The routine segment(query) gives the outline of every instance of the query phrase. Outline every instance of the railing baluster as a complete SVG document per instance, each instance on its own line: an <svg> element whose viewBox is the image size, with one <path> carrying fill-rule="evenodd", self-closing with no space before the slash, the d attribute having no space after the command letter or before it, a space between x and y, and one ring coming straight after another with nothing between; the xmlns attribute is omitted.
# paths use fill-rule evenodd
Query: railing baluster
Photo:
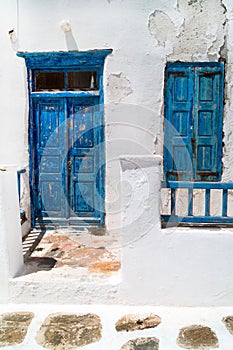
<svg viewBox="0 0 233 350"><path fill-rule="evenodd" d="M171 214L172 216L176 215L176 207L175 209L176 203L176 189L172 188L171 189Z"/></svg>
<svg viewBox="0 0 233 350"><path fill-rule="evenodd" d="M162 181L162 188L170 188L170 199L171 211L170 215L162 214L162 219L164 223L180 223L184 225L188 224L195 225L205 224L216 225L229 225L233 228L233 215L229 213L233 208L229 211L228 206L232 206L232 203L228 203L228 198L229 190L233 191L233 182L198 182L176 181ZM188 197L187 216L179 215L179 207L177 208L176 198L177 194L176 189L188 189ZM195 215L194 210L194 190L199 190L205 191L205 197L204 212L201 216L200 214ZM214 213L212 214L210 209L212 204L215 200L211 194L211 190L222 190L222 205L221 212L217 215ZM179 206L182 206L181 202Z"/></svg>
<svg viewBox="0 0 233 350"><path fill-rule="evenodd" d="M188 216L193 216L193 190L194 189L190 188L188 190Z"/></svg>
<svg viewBox="0 0 233 350"><path fill-rule="evenodd" d="M227 216L227 207L228 193L228 189L223 189L222 194L222 216L225 217Z"/></svg>
<svg viewBox="0 0 233 350"><path fill-rule="evenodd" d="M205 194L205 216L210 216L210 189L206 189Z"/></svg>

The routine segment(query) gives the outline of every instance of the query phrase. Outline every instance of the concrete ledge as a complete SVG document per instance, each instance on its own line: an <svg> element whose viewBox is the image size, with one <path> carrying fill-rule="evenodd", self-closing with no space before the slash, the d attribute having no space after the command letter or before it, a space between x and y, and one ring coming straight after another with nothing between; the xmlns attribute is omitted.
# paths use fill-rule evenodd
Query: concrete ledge
<svg viewBox="0 0 233 350"><path fill-rule="evenodd" d="M153 167L161 165L162 159L163 158L159 155L123 155L120 157L120 161L123 172L124 171L128 169L136 168L141 167L143 168L148 167Z"/></svg>

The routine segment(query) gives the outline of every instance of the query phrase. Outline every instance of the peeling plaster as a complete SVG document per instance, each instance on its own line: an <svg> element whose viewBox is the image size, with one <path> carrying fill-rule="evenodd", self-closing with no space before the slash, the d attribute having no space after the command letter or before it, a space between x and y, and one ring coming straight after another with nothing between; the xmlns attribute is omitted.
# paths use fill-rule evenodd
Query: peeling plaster
<svg viewBox="0 0 233 350"><path fill-rule="evenodd" d="M114 103L118 103L124 98L129 95L133 92L129 79L121 73L117 74L113 74L109 75L107 83L107 89L109 100Z"/></svg>
<svg viewBox="0 0 233 350"><path fill-rule="evenodd" d="M157 9L149 16L148 23L148 28L153 38L157 41L158 45L165 46L165 43L169 42L172 47L171 53L167 55L171 60L192 61L217 61L220 56L220 48L224 45L225 39L226 9L220 0L203 0L199 1L195 0L177 0L176 9L180 14L182 18L182 23L179 27L174 20L174 14L168 12L168 10L164 11Z"/></svg>
<svg viewBox="0 0 233 350"><path fill-rule="evenodd" d="M151 35L157 40L158 44L164 46L167 40L169 40L173 42L175 39L175 28L174 24L171 19L167 14L162 11L158 10L156 10L149 16L148 27ZM160 29L163 28L163 30Z"/></svg>
<svg viewBox="0 0 233 350"><path fill-rule="evenodd" d="M182 15L185 19L184 24L178 39L174 44L174 53L170 57L173 59L198 61L199 60L217 61L220 56L220 47L224 44L225 26L225 11L220 0L213 0L197 1L193 0L188 2L185 0L179 0L179 9Z"/></svg>

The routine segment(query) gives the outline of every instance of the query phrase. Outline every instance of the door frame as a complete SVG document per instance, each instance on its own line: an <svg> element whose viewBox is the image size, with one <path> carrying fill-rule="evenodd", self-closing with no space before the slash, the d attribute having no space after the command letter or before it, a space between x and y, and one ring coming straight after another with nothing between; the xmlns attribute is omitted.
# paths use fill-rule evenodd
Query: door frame
<svg viewBox="0 0 233 350"><path fill-rule="evenodd" d="M99 96L99 110L101 122L104 128L104 103L103 80L104 61L107 55L111 54L112 49L105 49L103 50L75 51L65 52L18 52L17 56L25 59L27 70L28 89L29 111L28 133L29 153L29 181L30 191L31 213L31 223L32 227L43 226L45 223L36 220L35 210L36 204L35 205L34 185L35 173L39 170L35 168L34 151L36 126L35 124L33 112L33 99L43 97L50 96L52 93L40 92L34 92L34 71L42 70L50 71L56 69L56 71L71 70L87 71L93 70L97 71L99 88L98 91L70 91L53 93L53 97L67 97L86 98L95 96ZM101 193L103 200L103 204L100 210L101 214L99 222L94 224L104 225L105 219L105 167L102 168L102 180ZM52 223L52 225L46 222L46 226L73 226L68 222ZM93 223L83 220L78 224L82 226L86 224L89 225ZM102 155L101 163L105 165L105 150ZM104 144L104 130L103 133L103 140L101 140Z"/></svg>

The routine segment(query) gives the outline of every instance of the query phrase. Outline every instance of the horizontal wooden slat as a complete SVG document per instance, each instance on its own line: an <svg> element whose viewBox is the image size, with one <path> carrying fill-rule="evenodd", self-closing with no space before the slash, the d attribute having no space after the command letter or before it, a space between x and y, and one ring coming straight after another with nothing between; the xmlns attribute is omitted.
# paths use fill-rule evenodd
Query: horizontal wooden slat
<svg viewBox="0 0 233 350"><path fill-rule="evenodd" d="M233 222L233 216L229 217L227 216L228 206L227 208L228 194L228 190L233 189L233 182L197 182L175 181L162 181L162 188L167 188L171 189L171 215L161 215L163 222L168 224L173 223L182 224L188 226L188 224L193 225L211 224L230 225L232 226ZM176 211L175 202L173 197L175 192L179 188L188 190L188 216L183 216L175 215ZM205 189L205 215L193 215L193 189ZM211 195L211 190L215 189L222 190L222 216L216 215L210 215Z"/></svg>
<svg viewBox="0 0 233 350"><path fill-rule="evenodd" d="M180 216L162 215L162 218L164 222L178 222L197 223L201 224L199 223L233 223L233 217L212 216L207 217L205 216L188 216L184 217Z"/></svg>
<svg viewBox="0 0 233 350"><path fill-rule="evenodd" d="M176 181L162 181L162 188L171 188L175 189L180 188L185 188L190 189L188 188L199 189L233 189L233 183L231 182L196 182Z"/></svg>

